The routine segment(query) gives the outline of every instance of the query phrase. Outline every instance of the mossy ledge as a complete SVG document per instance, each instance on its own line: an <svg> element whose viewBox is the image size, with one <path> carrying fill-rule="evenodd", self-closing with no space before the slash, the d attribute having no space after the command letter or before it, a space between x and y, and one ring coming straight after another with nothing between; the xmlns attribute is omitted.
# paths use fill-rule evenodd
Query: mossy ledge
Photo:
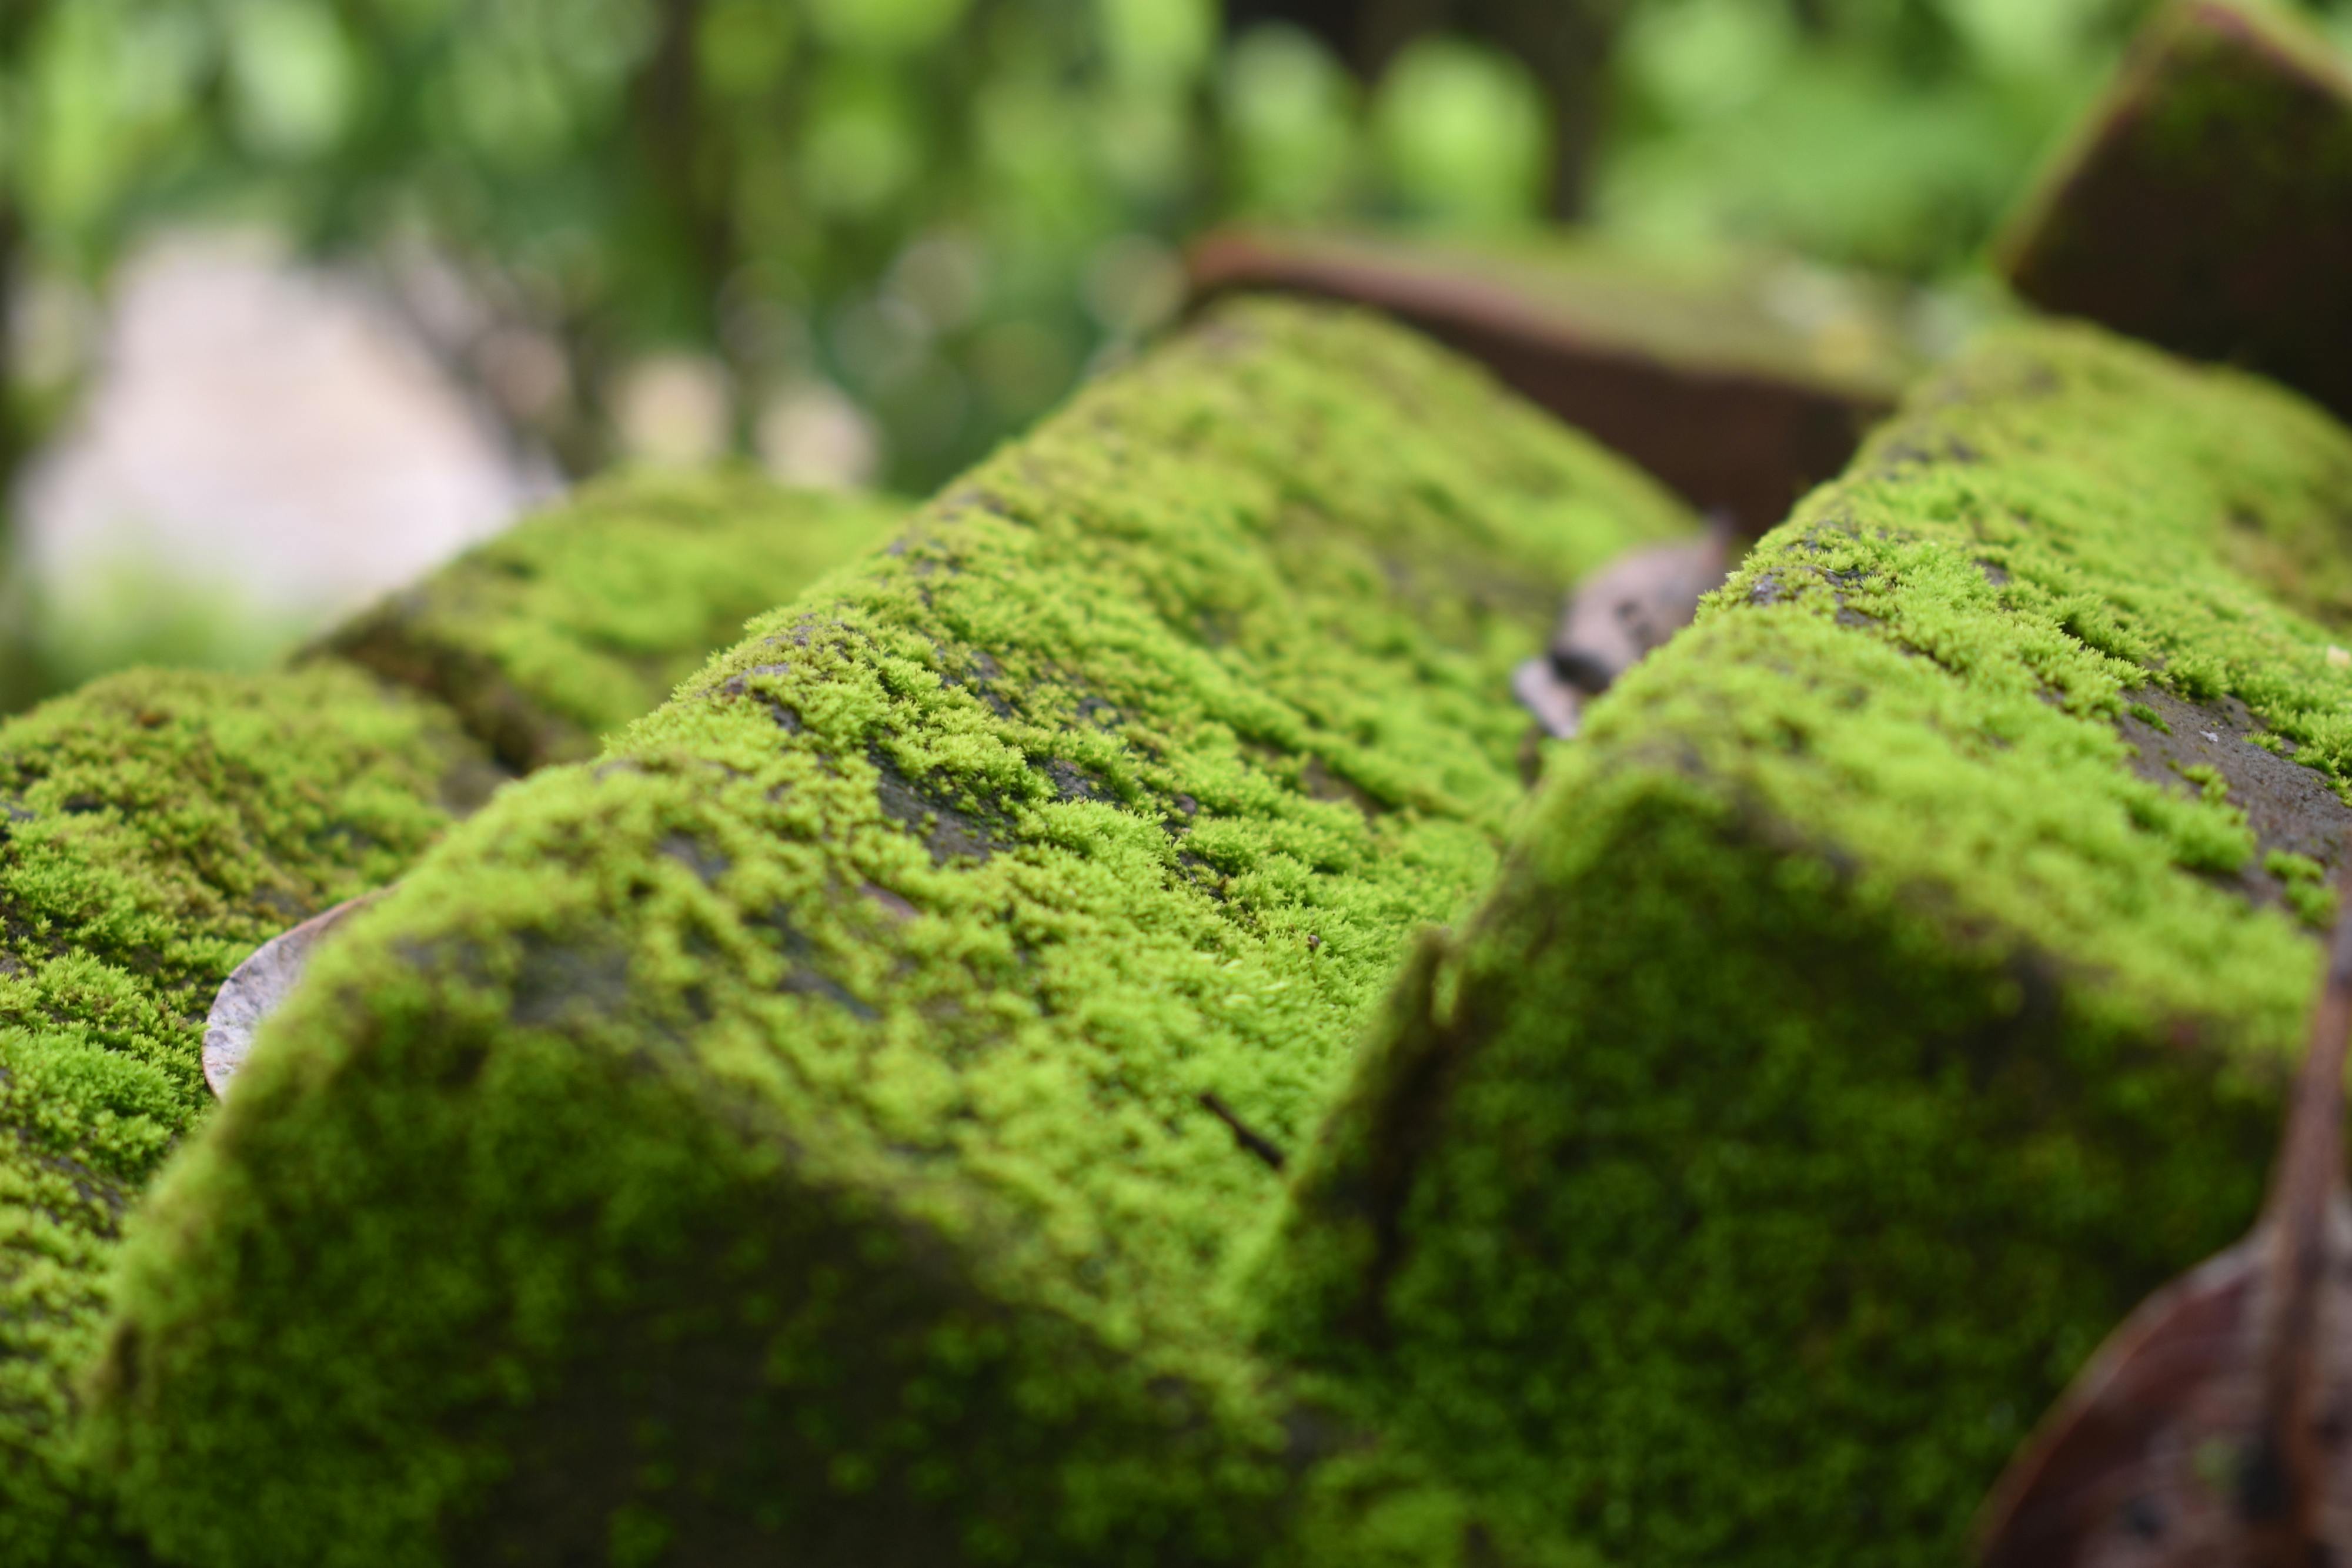
<svg viewBox="0 0 2352 1568"><path fill-rule="evenodd" d="M1199 241L1187 255L1192 305L1244 292L1335 299L1379 309L1482 364L1523 395L1645 469L1701 509L1727 511L1745 539L1776 527L1804 491L1837 474L1920 367L1903 345L1892 308L1858 279L1849 279L1832 329L1800 330L1766 305L1767 274L1737 265L1672 267L1587 241L1548 238L1473 246L1402 240L1230 229Z"/></svg>
<svg viewBox="0 0 2352 1568"><path fill-rule="evenodd" d="M816 495L781 488L745 469L692 473L650 470L588 486L555 514L513 529L468 554L464 570L438 572L339 628L316 651L356 664L443 703L501 765L517 773L593 755L604 737L655 707L714 651L733 642L746 622L879 541L909 508L891 497Z"/></svg>
<svg viewBox="0 0 2352 1568"><path fill-rule="evenodd" d="M2308 894L2352 822L2352 676L2328 627L2289 606L2333 612L2352 529L2352 435L2300 400L2249 377L2198 370L2086 329L2040 326L1998 334L1927 385L1704 606L1697 624L1615 687L1552 772L1485 907L1412 969L1332 1117L1301 1155L1291 1205L1251 1270L1265 1348L1328 1379L1336 1406L1451 1463L1463 1482L1538 1506L1554 1535L1643 1565L1959 1562L1969 1517L2014 1446L2093 1347L2146 1292L2242 1233L2253 1216L2318 959ZM2260 843L2284 800L2304 813L2307 855ZM2168 771L2158 725L2204 749Z"/></svg>
<svg viewBox="0 0 2352 1568"><path fill-rule="evenodd" d="M331 656L258 676L140 672L105 679L0 726L0 1568L78 1568L145 1562L144 1546L122 1535L71 1458L74 1371L92 1359L121 1221L165 1154L210 1108L198 1066L203 1019L220 981L253 947L314 912L390 881L508 775L440 705ZM551 716L534 733L652 706L675 678L737 629L750 606L789 596L854 549L880 543L889 514L882 503L792 495L746 481L648 478L603 486L446 568L401 602L465 607L448 639L469 638L515 712ZM626 647L626 667L597 653L608 644Z"/></svg>
<svg viewBox="0 0 2352 1568"><path fill-rule="evenodd" d="M590 767L553 769L502 794L353 925L267 1030L229 1104L162 1182L136 1231L95 1418L105 1464L163 1552L195 1564L815 1561L1111 1565L1271 1560L1292 1523L1343 1518L1411 1561L1450 1561L1481 1537L1360 1452L1303 1516L1286 1503L1291 1470L1323 1451L1323 1426L1268 1398L1218 1291L1234 1238L1272 1213L1280 1184L1199 1101L1213 1092L1277 1145L1303 1135L1412 929L1454 914L1488 878L1520 796L1507 670L1539 642L1564 584L1617 550L1693 526L1649 481L1401 329L1323 307L1244 303L1215 312L969 476L891 548L772 619Z"/></svg>

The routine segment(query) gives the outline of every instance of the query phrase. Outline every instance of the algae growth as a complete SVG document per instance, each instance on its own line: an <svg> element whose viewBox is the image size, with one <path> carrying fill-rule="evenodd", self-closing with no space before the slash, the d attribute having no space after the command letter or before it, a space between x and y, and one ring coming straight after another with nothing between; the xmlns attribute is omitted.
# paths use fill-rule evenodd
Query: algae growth
<svg viewBox="0 0 2352 1568"><path fill-rule="evenodd" d="M1333 1118L1304 1156L1290 1209L1255 1269L1265 1347L1324 1375L1342 1408L1451 1463L1465 1486L1528 1500L1558 1538L1643 1564L1955 1562L1973 1508L2030 1425L2106 1332L2150 1290L2238 1236L2252 1217L2319 955L2296 913L2352 825L2352 679L2335 641L2352 520L2352 436L2312 407L2252 378L2199 371L2088 330L2049 326L2000 334L1928 385L1711 599L1693 629L1612 689L1547 784L1485 909L1410 973Z"/></svg>
<svg viewBox="0 0 2352 1568"><path fill-rule="evenodd" d="M262 1039L231 1103L162 1185L141 1230L101 1389L105 1463L160 1551L195 1563L772 1560L1122 1563L1271 1560L1299 1538L1435 1561L1474 1549L1458 1506L1267 1391L1219 1291L1236 1239L1273 1210L1279 1179L1203 1102L1212 1094L1262 1141L1297 1146L1413 927L1452 915L1488 877L1520 796L1507 670L1539 642L1563 584L1626 546L1690 528L1686 514L1616 461L1396 328L1311 307L1222 309L968 476L892 548L772 619L590 766L552 770L500 796L357 921ZM1290 1469L1343 1476L1300 1500Z"/></svg>
<svg viewBox="0 0 2352 1568"><path fill-rule="evenodd" d="M0 1563L56 1565L143 1563L145 1548L121 1536L70 1458L74 1369L90 1360L121 1218L163 1156L210 1106L198 1067L202 1020L221 979L257 945L316 911L390 881L506 775L446 708L333 657L257 676L142 673L107 678L0 727ZM366 623L406 623L412 639L478 648L488 681L542 734L652 706L670 678L734 631L746 606L784 597L859 547L879 541L887 513L876 503L786 495L746 483L646 480L597 487L582 503L526 522Z"/></svg>

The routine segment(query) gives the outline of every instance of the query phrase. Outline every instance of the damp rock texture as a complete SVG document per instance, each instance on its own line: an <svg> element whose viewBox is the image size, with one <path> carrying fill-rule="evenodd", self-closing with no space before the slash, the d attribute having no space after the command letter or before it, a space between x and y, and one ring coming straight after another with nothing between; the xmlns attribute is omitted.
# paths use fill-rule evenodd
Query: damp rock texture
<svg viewBox="0 0 2352 1568"><path fill-rule="evenodd" d="M2084 327L2005 329L1930 382L1706 601L1694 627L1617 682L1553 770L1483 908L1412 965L1327 1124L1289 1159L1297 1185L1251 1277L1264 1347L1351 1392L1334 1400L1399 1441L1451 1457L1463 1485L1527 1500L1554 1535L1643 1564L1947 1563L1963 1559L1969 1516L2023 1435L2094 1347L2147 1292L2242 1234L2254 1215L2320 956L2313 932L2352 819L2352 691L2337 596L2352 516L2352 437L2318 410L2252 377L2199 369Z"/></svg>
<svg viewBox="0 0 2352 1568"><path fill-rule="evenodd" d="M1400 329L1325 307L1248 302L1214 312L964 478L891 547L773 615L590 765L552 769L501 793L326 952L263 1035L234 1095L151 1198L98 1388L97 1452L159 1552L186 1563L1155 1563L1475 1561L1495 1530L1422 1469L1280 1393L1236 1333L1227 1267L1282 1191L1267 1154L1303 1141L1414 927L1455 915L1488 879L1520 794L1509 669L1539 643L1562 588L1601 560L1696 523L1641 476Z"/></svg>
<svg viewBox="0 0 2352 1568"><path fill-rule="evenodd" d="M1920 366L1888 299L1864 281L1719 266L1677 269L1613 253L1590 241L1545 240L1480 247L1229 230L1200 242L1187 260L1195 301L1251 292L1341 299L1381 310L1482 363L1521 393L1645 469L1700 508L1727 514L1749 540L1779 523L1804 491L1835 476Z"/></svg>
<svg viewBox="0 0 2352 1568"><path fill-rule="evenodd" d="M457 712L331 655L256 676L140 672L110 677L0 725L0 1563L8 1568L143 1563L73 1454L77 1377L91 1358L121 1224L150 1176L210 1110L200 1066L203 1020L224 977L260 944L316 912L392 880L509 774ZM446 568L419 592L424 601L472 606L466 630L520 705L563 718L659 700L646 682L691 664L736 628L745 597L786 598L858 542L880 543L884 512L869 504L679 488L666 482L607 488ZM708 565L670 552L688 505L712 546L731 540L751 580L718 585ZM625 652L597 669L620 687L593 697L575 674L531 662L544 645ZM669 628L576 611L617 599L604 573L625 564ZM814 517L802 544L779 548L766 538Z"/></svg>
<svg viewBox="0 0 2352 1568"><path fill-rule="evenodd" d="M2119 78L2013 224L2002 245L2001 266L2021 295L2048 310L2080 316L2189 356L2250 366L2300 390L2345 418L2352 418L2352 63L2286 9L2218 0L2176 0L2138 39Z"/></svg>

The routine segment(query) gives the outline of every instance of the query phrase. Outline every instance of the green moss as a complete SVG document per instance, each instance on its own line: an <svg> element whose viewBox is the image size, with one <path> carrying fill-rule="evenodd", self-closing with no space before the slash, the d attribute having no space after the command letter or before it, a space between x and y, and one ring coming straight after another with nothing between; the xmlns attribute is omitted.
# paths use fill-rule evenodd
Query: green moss
<svg viewBox="0 0 2352 1568"><path fill-rule="evenodd" d="M2306 856L2284 851L2274 851L2265 856L2264 868L2284 882L2324 886L2326 870L2317 862Z"/></svg>
<svg viewBox="0 0 2352 1568"><path fill-rule="evenodd" d="M73 1368L90 1359L122 1214L166 1153L210 1106L198 1068L202 1019L226 972L260 943L315 911L388 882L506 775L441 706L331 657L252 677L142 673L106 679L0 727L0 1565L143 1562L143 1549L120 1537L69 1459ZM869 504L797 497L732 480L610 486L450 566L410 597L409 624L482 649L509 712L541 715L533 734L635 716L737 627L747 607L786 598L837 559L879 537L880 511Z"/></svg>
<svg viewBox="0 0 2352 1568"><path fill-rule="evenodd" d="M1212 1092L1276 1145L1299 1142L1412 928L1452 913L1486 880L1519 797L1507 669L1541 638L1563 583L1618 549L1690 526L1648 483L1406 333L1341 312L1261 305L1219 311L971 475L892 548L771 620L589 768L554 769L500 796L360 920L270 1029L230 1104L161 1186L133 1248L98 1424L105 1461L163 1552L194 1563L411 1563L564 1558L709 1563L774 1559L1116 1564L1301 1559L1285 1532L1350 1533L1350 1562L1444 1562L1511 1532L1428 1482L1425 1470L1268 1390L1218 1291L1235 1239L1272 1209L1279 1182L1200 1102ZM1324 1458L1305 1496L1287 1477Z"/></svg>
<svg viewBox="0 0 2352 1568"><path fill-rule="evenodd" d="M2327 883L2326 869L2316 861L2291 851L2273 851L2264 857L2264 869L2282 884L2283 894L2289 907L2308 925L2315 929L2325 929L2333 924L2336 904L2336 894Z"/></svg>
<svg viewBox="0 0 2352 1568"><path fill-rule="evenodd" d="M125 1209L172 1144L196 1123L209 1101L197 1064L201 1020L223 976L253 947L307 914L391 879L451 820L445 799L467 789L481 762L445 716L421 701L384 694L358 671L325 664L295 674L254 677L143 673L108 678L0 727L0 805L7 833L0 862L0 1515L8 1520L0 1563L134 1562L139 1554L110 1535L106 1514L58 1469L71 1405L65 1370L89 1359L103 1301L103 1276Z"/></svg>
<svg viewBox="0 0 2352 1568"><path fill-rule="evenodd" d="M2181 778L2197 787L2200 800L2216 804L2226 802L2229 791L2228 781L2220 769L2210 765L2194 765L2178 769ZM2220 869L2235 869L2236 856L2228 856L2229 863Z"/></svg>
<svg viewBox="0 0 2352 1568"><path fill-rule="evenodd" d="M2251 572L2342 533L2352 437L2311 408L2252 379L2197 371L2082 329L2041 328L1998 336L1917 394L1853 467L1762 543L1688 632L1598 703L1539 800L1486 906L1403 983L1255 1270L1265 1344L1349 1392L1339 1407L1448 1462L1464 1482L1539 1506L1556 1534L1642 1564L1956 1562L1971 1510L2042 1407L2140 1297L2251 1223L2318 952L2291 911L2245 896L2262 836L2294 827L2338 863L2351 815L2328 786L2352 773L2352 684L2321 626L2282 606L2296 584ZM2174 737L2210 727L2216 768L2192 789L2126 745L2126 691L2170 715ZM2264 724L2314 774L2222 733ZM2313 889L2316 861L2292 852L2270 874ZM2244 549L2245 518L2259 518L2273 553Z"/></svg>
<svg viewBox="0 0 2352 1568"><path fill-rule="evenodd" d="M2143 135L2151 153L2173 164L2185 178L2225 180L2245 193L2243 216L2264 217L2273 214L2283 192L2310 181L2339 183L2352 180L2352 80L2339 54L2306 18L2265 0L2189 0L2171 5L2139 42L2138 93ZM2333 108L2336 123L2314 130L2309 117Z"/></svg>
<svg viewBox="0 0 2352 1568"><path fill-rule="evenodd" d="M593 755L602 736L654 707L714 649L733 642L747 620L884 538L908 508L891 498L783 491L747 472L677 473L646 471L591 486L559 509L530 518L467 556L460 567L435 575L335 632L320 647L443 701L504 766L518 771Z"/></svg>

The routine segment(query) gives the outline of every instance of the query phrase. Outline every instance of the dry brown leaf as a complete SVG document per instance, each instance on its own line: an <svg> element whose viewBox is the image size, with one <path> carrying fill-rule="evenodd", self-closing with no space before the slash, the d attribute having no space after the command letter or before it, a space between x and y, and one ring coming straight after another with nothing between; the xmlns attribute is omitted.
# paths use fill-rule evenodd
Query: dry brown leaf
<svg viewBox="0 0 2352 1568"><path fill-rule="evenodd" d="M2306 1058L2294 1091L2284 1137L2262 1217L2248 1238L2145 1302L2101 1349L1999 1482L1979 1521L1982 1568L2308 1568L2352 1560L2352 1207L2347 1207L2343 1162L2344 1070L2352 1021L2352 912L2336 925Z"/></svg>
<svg viewBox="0 0 2352 1568"><path fill-rule="evenodd" d="M350 915L374 900L380 894L369 893L335 905L264 944L234 970L221 987L207 1018L202 1051L202 1066L206 1083L217 1098L225 1098L230 1082L247 1060L257 1030L300 979L319 942Z"/></svg>
<svg viewBox="0 0 2352 1568"><path fill-rule="evenodd" d="M1553 738L1570 738L1577 733L1585 699L1601 694L1649 653L1694 619L1700 598L1725 580L1732 556L1735 539L1727 518L1718 514L1700 538L1633 550L1616 558L1580 581L1572 592L1546 656L1523 663L1514 674L1514 694Z"/></svg>

